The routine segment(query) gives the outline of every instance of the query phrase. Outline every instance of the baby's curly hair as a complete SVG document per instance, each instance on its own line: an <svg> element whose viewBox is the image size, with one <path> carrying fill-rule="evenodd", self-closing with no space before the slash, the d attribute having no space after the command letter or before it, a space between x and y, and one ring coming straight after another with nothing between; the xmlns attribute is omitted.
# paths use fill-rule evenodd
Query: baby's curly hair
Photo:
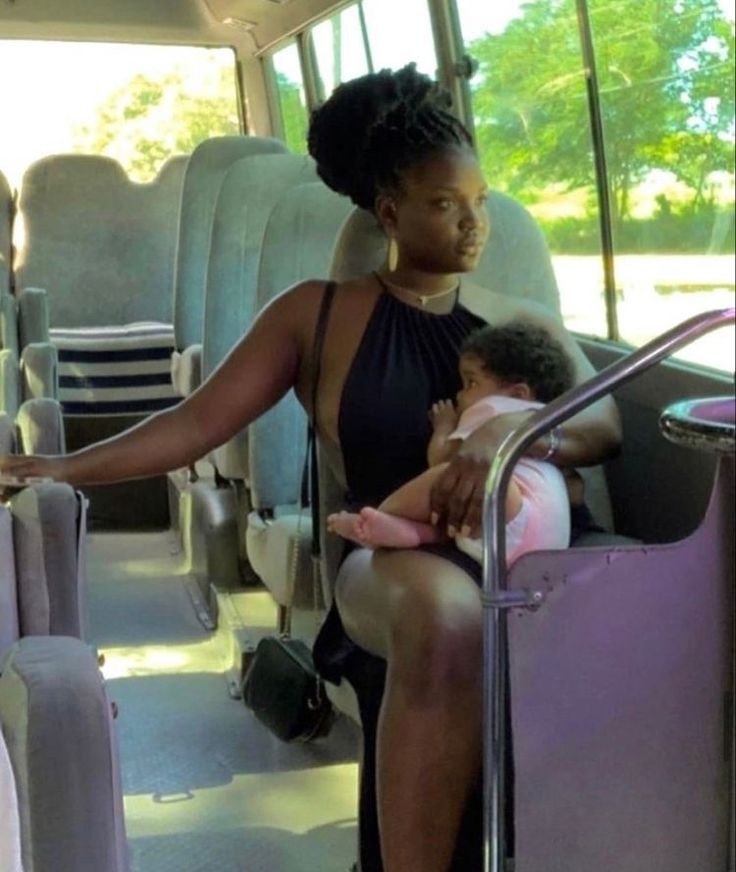
<svg viewBox="0 0 736 872"><path fill-rule="evenodd" d="M549 402L573 386L575 373L572 362L561 344L543 328L524 321L513 321L499 326L485 326L471 333L461 346L461 354L472 354L482 361L483 367L505 381L511 383L524 382L531 388L537 401L544 403Z"/></svg>
<svg viewBox="0 0 736 872"><path fill-rule="evenodd" d="M397 71L384 70L366 75L340 85L328 100L312 114L308 137L309 154L316 160L318 174L330 188L349 197L356 205L372 211L379 191L399 189L401 172L434 154L450 148L473 147L470 133L450 111L451 101L449 93L430 78L418 72L412 63Z"/></svg>

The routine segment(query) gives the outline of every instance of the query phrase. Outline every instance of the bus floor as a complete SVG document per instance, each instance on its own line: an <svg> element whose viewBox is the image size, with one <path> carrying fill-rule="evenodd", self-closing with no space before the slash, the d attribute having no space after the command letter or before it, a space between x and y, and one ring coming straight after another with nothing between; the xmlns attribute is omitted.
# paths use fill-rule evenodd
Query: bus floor
<svg viewBox="0 0 736 872"><path fill-rule="evenodd" d="M341 716L327 738L311 744L286 745L271 735L241 703L229 696L215 632L207 632L196 618L174 533L94 533L89 536L88 572L90 640L103 656L107 690L119 711L116 723L121 763L127 835L133 872L346 872L357 858L357 824L358 730L350 721ZM276 609L265 590L250 589L243 593L248 624L259 635L273 631Z"/></svg>

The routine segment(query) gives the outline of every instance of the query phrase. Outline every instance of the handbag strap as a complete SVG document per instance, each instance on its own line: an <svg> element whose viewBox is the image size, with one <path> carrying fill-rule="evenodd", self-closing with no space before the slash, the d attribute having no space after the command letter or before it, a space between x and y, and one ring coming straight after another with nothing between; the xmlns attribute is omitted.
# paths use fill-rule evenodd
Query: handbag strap
<svg viewBox="0 0 736 872"><path fill-rule="evenodd" d="M312 535L311 552L313 560L317 561L321 556L320 533L319 482L317 454L316 427L318 388L321 371L323 345L337 282L329 281L325 287L318 315L312 351L311 400L311 414L308 421L307 453L305 459L303 483L309 482L308 494L312 517Z"/></svg>
<svg viewBox="0 0 736 872"><path fill-rule="evenodd" d="M302 473L300 506L290 571L291 577L291 589L289 600L291 604L299 570L300 556L301 526L304 507L309 504L311 509L312 523L311 553L313 590L313 603L315 614L319 611L319 601L317 580L321 553L319 531L319 494L316 440L315 431L317 392L321 368L321 360L325 334L336 283L332 281L326 284L320 306L313 341L311 375L311 413L308 419L307 444ZM282 638L290 638L292 606L288 604L284 617L282 627Z"/></svg>

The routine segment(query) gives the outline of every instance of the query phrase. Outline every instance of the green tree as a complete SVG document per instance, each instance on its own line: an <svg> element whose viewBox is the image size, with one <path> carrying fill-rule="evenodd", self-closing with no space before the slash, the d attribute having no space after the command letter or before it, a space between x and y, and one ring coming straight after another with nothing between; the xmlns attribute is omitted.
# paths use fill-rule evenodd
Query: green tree
<svg viewBox="0 0 736 872"><path fill-rule="evenodd" d="M203 140L212 136L238 133L240 128L232 68L220 67L198 78L179 67L157 80L138 74L110 97L100 109L94 122L78 131L77 148L81 151L107 155L116 158L131 176L142 182L155 177L164 161L174 154L189 153Z"/></svg>
<svg viewBox="0 0 736 872"><path fill-rule="evenodd" d="M284 139L289 149L297 153L306 153L307 147L307 129L308 125L307 110L303 98L300 86L289 79L287 75L282 72L276 72L276 81L279 99Z"/></svg>
<svg viewBox="0 0 736 872"><path fill-rule="evenodd" d="M602 106L615 224L629 215L631 189L653 168L669 169L697 191L702 190L706 175L716 169L733 169L733 29L714 0L591 0L591 17ZM594 178L585 78L573 0L530 0L499 35L487 35L471 45L471 53L481 62L474 96L479 143L490 179L523 199L532 200L535 189L562 182L569 188L593 188Z"/></svg>

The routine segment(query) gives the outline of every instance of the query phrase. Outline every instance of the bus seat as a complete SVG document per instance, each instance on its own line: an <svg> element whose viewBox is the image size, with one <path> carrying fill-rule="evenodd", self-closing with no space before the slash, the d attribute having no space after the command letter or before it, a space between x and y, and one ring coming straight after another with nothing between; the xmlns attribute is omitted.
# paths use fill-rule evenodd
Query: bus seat
<svg viewBox="0 0 736 872"><path fill-rule="evenodd" d="M64 454L66 450L66 443L64 425L61 407L57 401L42 397L27 400L20 407L16 419L17 446L19 453L31 455L45 455Z"/></svg>
<svg viewBox="0 0 736 872"><path fill-rule="evenodd" d="M733 692L734 610L734 454L719 458L709 504L696 530L678 542L620 548L581 548L525 555L510 569L508 588L543 589L545 600L536 612L513 611L508 620L509 673L514 760L515 845L517 869L575 872L610 867L613 856L617 872L684 872L728 868L733 725L728 708ZM683 448L681 467L686 467L692 451Z"/></svg>
<svg viewBox="0 0 736 872"><path fill-rule="evenodd" d="M9 648L19 637L19 624L17 590L17 585L13 539L12 517L9 506L0 502L0 654Z"/></svg>
<svg viewBox="0 0 736 872"><path fill-rule="evenodd" d="M59 350L59 395L65 414L84 415L143 413L175 403L169 369L173 346L172 307L178 214L186 156L170 158L151 183L134 184L115 160L97 155L55 155L31 164L23 178L18 206L25 236L16 267L21 337L24 341L44 332L47 318L49 337ZM48 314L44 315L41 288L48 294Z"/></svg>
<svg viewBox="0 0 736 872"><path fill-rule="evenodd" d="M312 570L309 548L311 537L311 516L307 508L300 517L296 507L300 505L303 467L306 449L307 419L291 390L278 404L251 424L248 429L248 468L252 511L249 515L246 536L248 558L252 566L280 606L314 608ZM321 182L312 182L286 191L271 213L264 234L258 280L257 309L261 308L283 290L301 280L326 275L339 229L352 207L348 198L336 194ZM299 560L296 564L294 549L298 549Z"/></svg>
<svg viewBox="0 0 736 872"><path fill-rule="evenodd" d="M477 269L469 275L475 282L497 293L532 300L559 314L560 308L559 294L550 258L543 235L530 213L519 203L506 195L492 191L488 200L490 235ZM369 212L356 208L346 223L335 251L331 274L338 281L364 274L381 267L386 257L386 238L376 218ZM586 501L598 523L607 531L613 530L612 512L605 478L602 468L581 469L586 489Z"/></svg>
<svg viewBox="0 0 736 872"><path fill-rule="evenodd" d="M19 807L14 775L9 753L1 729L0 731L0 843L3 847L3 869L7 872L22 872Z"/></svg>
<svg viewBox="0 0 736 872"><path fill-rule="evenodd" d="M15 264L16 289L28 287L44 288L50 295L51 327L92 327L150 320L171 323L173 277L181 187L186 157L170 158L153 181L141 185L129 179L120 165L113 159L97 155L62 154L45 157L30 165L22 179L19 201L19 216L24 238Z"/></svg>
<svg viewBox="0 0 736 872"><path fill-rule="evenodd" d="M111 707L94 653L80 640L64 636L26 636L15 643L0 661L0 729L12 766L17 798L23 867L30 872L58 872L62 870L91 870L95 872L129 872L117 741L112 722Z"/></svg>
<svg viewBox="0 0 736 872"><path fill-rule="evenodd" d="M238 161L231 166L224 178L215 208L206 289L202 361L202 376L207 379L249 327L256 310L257 283L262 240L271 210L283 192L302 184L317 180L313 161L305 156L287 154L253 155ZM247 480L247 442L244 434L239 434L212 452L211 459L218 473L225 479Z"/></svg>
<svg viewBox="0 0 736 872"><path fill-rule="evenodd" d="M8 591L14 586L17 605L18 635L71 635L85 640L87 620L85 561L86 503L82 495L66 484L50 482L27 487L13 495L2 508L5 525L12 520L13 569L5 568L4 586L6 599L12 595ZM6 644L9 639L7 629L3 634Z"/></svg>
<svg viewBox="0 0 736 872"><path fill-rule="evenodd" d="M270 212L284 190L317 179L311 158L285 153L252 155L238 160L230 166L223 178L214 211L205 293L202 345L202 378L207 378L249 328L256 309L258 268L263 237ZM188 558L193 567L215 567L214 573L194 573L204 599L212 603L213 588L256 579L247 560L244 527L250 507L247 491L247 441L243 432L203 458L195 472L201 481L184 480L181 470L169 474L170 499L178 508L179 522Z"/></svg>
<svg viewBox="0 0 736 872"><path fill-rule="evenodd" d="M14 211L14 200L12 191L6 178L0 171L0 296L11 293L11 284L12 266L11 262L12 246L12 227ZM0 347L2 347L2 341L0 337Z"/></svg>
<svg viewBox="0 0 736 872"><path fill-rule="evenodd" d="M0 455L14 453L16 444L14 423L6 412L0 410Z"/></svg>
<svg viewBox="0 0 736 872"><path fill-rule="evenodd" d="M19 342L17 318L17 309L15 297L7 292L0 291L0 351L12 351L17 358L19 351Z"/></svg>
<svg viewBox="0 0 736 872"><path fill-rule="evenodd" d="M198 385L201 379L201 350L204 300L212 221L218 192L226 171L236 160L254 154L287 152L286 146L280 140L251 136L229 135L214 137L203 141L193 150L184 172L179 219L178 245L175 265L173 315L174 323L175 349L172 359L172 379L177 396L188 396Z"/></svg>
<svg viewBox="0 0 736 872"><path fill-rule="evenodd" d="M0 409L16 417L19 408L24 401L40 398L55 399L58 394L58 358L56 350L49 341L47 309L45 292L33 288L20 293L17 298L8 294L0 294L0 389ZM63 449L63 443L52 443L56 453ZM21 325L32 328L22 331Z"/></svg>
<svg viewBox="0 0 736 872"><path fill-rule="evenodd" d="M20 403L21 382L19 362L16 354L10 349L0 349L0 412L7 414L14 422Z"/></svg>

